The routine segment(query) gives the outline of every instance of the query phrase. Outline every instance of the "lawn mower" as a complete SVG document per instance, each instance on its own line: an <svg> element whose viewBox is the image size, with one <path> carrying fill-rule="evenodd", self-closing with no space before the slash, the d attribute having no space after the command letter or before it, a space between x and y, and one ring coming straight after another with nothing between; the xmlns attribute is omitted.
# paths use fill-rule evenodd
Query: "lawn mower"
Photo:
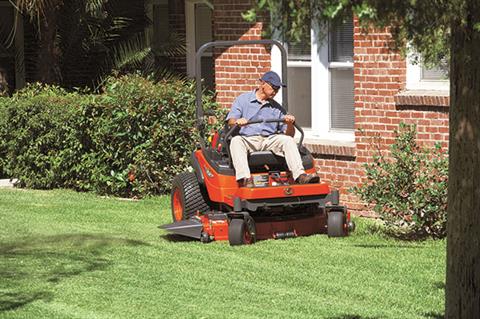
<svg viewBox="0 0 480 319"><path fill-rule="evenodd" d="M284 158L269 151L253 152L249 154L248 161L255 187L243 187L236 182L228 143L239 127L225 127L214 134L210 141L205 140L205 116L210 115L203 110L202 103L201 68L200 63L203 52L212 47L225 47L256 44L267 45L276 45L280 50L282 57L282 78L286 82L286 51L279 42L271 40L250 40L248 41L221 41L206 43L198 51L196 57L196 106L197 126L201 137L196 149L191 156L191 163L194 171L181 173L174 177L172 182L171 201L173 223L159 226L171 233L198 239L205 243L216 240L228 240L231 245L253 244L256 240L279 239L325 233L332 237L347 236L355 227L345 206L339 205L339 190L332 190L328 184L322 182L313 184L295 184ZM300 135L298 146L306 173L316 173L312 155L303 145L304 133L301 127L294 124ZM284 108L287 109L287 90L283 88L282 97ZM283 120L271 119L264 122L279 122ZM248 126L261 121L249 121Z"/></svg>

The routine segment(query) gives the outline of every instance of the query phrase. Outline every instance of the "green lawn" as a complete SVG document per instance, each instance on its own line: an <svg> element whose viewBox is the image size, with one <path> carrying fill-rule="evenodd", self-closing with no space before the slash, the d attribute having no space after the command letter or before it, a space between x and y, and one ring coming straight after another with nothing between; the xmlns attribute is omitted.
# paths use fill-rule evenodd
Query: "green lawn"
<svg viewBox="0 0 480 319"><path fill-rule="evenodd" d="M263 241L251 246L230 247L227 242L215 242L209 244L169 237L156 226L170 222L169 198L165 197L135 201L127 201L62 190L52 191L34 191L0 189L0 318L328 318L335 319L398 318L442 318L444 305L445 241L429 241L418 243L404 243L369 234L369 221L357 220L359 230L349 238L331 239L322 235L278 241Z"/></svg>

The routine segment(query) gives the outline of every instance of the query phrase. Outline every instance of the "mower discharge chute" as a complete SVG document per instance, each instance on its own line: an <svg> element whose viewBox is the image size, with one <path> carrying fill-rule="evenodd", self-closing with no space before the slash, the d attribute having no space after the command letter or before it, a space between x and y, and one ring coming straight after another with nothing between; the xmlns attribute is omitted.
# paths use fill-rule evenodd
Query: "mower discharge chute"
<svg viewBox="0 0 480 319"><path fill-rule="evenodd" d="M271 40L253 40L249 41L223 41L207 43L200 48L196 57L196 84L197 126L201 137L196 150L192 153L191 162L194 172L185 172L177 175L172 181L171 204L173 223L160 227L172 233L199 239L204 243L216 240L228 240L231 245L253 244L256 240L271 239L278 239L324 233L331 237L347 236L354 226L346 207L339 205L339 191L330 189L327 183L305 184L295 184L283 157L276 155L269 151L255 152L249 154L248 161L255 187L240 187L236 181L229 148L230 139L238 127L226 128L216 133L210 143L206 143L204 137L204 111L202 105L201 69L200 62L204 51L211 47L226 47L251 44L276 45L280 50L282 57L282 78L286 83L286 51L279 42ZM315 172L313 156L303 145L304 133L300 126L294 124L300 135L298 146L306 174ZM282 89L283 106L287 110L287 89ZM249 121L247 125L256 124L262 121ZM272 119L264 122L278 122L282 120Z"/></svg>

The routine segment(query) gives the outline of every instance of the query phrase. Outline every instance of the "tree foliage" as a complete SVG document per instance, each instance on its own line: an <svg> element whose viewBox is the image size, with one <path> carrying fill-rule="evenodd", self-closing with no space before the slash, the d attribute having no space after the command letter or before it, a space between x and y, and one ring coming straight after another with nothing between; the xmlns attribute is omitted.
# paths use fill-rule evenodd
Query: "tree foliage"
<svg viewBox="0 0 480 319"><path fill-rule="evenodd" d="M469 19L468 11L465 0L331 0L291 0L285 1L263 0L257 2L253 8L244 14L244 18L250 21L254 21L260 12L269 11L272 17L271 32L277 32L290 41L298 41L302 36L310 31L310 25L304 21L314 21L325 27L331 20L340 20L350 17L351 13L358 17L360 25L366 33L371 26L383 28L388 27L392 34L395 48L405 52L405 41L412 45L427 65L437 65L449 60L450 36L450 28L452 24L469 25ZM476 23L472 26L479 32L480 24Z"/></svg>
<svg viewBox="0 0 480 319"><path fill-rule="evenodd" d="M102 0L10 0L15 8L28 18L36 31L36 40L38 47L35 54L24 64L32 66L33 80L48 83L56 83L66 87L99 86L114 70L123 73L141 70L144 75L155 74L157 79L172 74L172 69L168 62L168 57L185 54L185 38L173 32L166 43L157 45L154 53L151 41L151 35L148 29L152 23L147 15L144 1Z"/></svg>

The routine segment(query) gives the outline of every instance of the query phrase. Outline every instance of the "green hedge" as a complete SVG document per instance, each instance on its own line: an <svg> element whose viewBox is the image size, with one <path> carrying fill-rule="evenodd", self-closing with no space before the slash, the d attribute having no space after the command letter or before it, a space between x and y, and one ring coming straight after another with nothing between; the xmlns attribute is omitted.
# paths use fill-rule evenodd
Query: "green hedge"
<svg viewBox="0 0 480 319"><path fill-rule="evenodd" d="M111 78L106 82L102 93L98 95L78 92L69 93L57 87L36 84L28 87L8 99L0 99L0 165L6 175L18 178L20 186L45 189L62 187L121 196L141 196L169 191L172 176L188 168L190 155L198 138L195 128L195 104L194 83L180 80L165 81L156 83L137 75L129 75L118 78ZM211 97L207 96L203 101L207 109L217 109Z"/></svg>
<svg viewBox="0 0 480 319"><path fill-rule="evenodd" d="M36 188L73 187L76 182L76 175L75 170L82 155L81 108L86 99L78 93L68 93L57 87L50 87L36 84L10 98L1 99L0 145L1 165L6 175L20 178L20 186Z"/></svg>

